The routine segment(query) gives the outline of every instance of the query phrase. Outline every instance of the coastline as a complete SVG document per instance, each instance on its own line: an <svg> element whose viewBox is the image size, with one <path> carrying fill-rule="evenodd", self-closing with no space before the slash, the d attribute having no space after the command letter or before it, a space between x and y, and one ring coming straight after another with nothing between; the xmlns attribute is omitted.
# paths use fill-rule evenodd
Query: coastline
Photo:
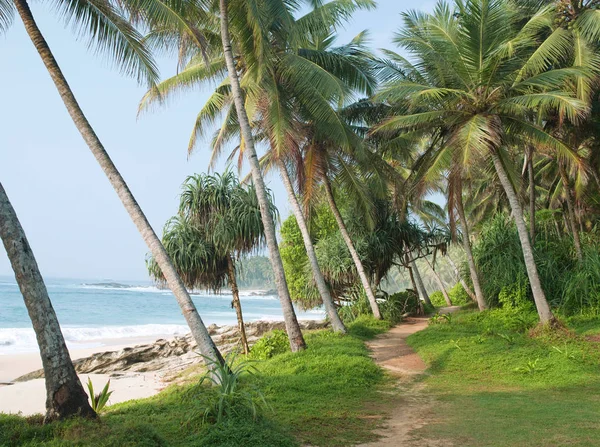
<svg viewBox="0 0 600 447"><path fill-rule="evenodd" d="M110 390L114 391L109 401L110 405L134 399L146 398L158 393L172 382L179 372L195 364L200 364L200 358L196 352L197 348L190 334L180 337L141 337L122 339L110 339L98 340L101 346L82 349L71 349L70 353L81 381L87 393L86 381L91 378L95 390L99 392L110 379ZM40 376L42 364L39 353L0 354L0 413L20 414L26 416L44 412L46 395L44 381ZM238 346L239 339L237 325L210 325L209 332L224 355ZM274 329L282 329L285 324L281 321L258 321L246 324L246 329L250 345L254 344L263 334ZM301 327L306 330L325 328L328 322L312 320L301 320Z"/></svg>

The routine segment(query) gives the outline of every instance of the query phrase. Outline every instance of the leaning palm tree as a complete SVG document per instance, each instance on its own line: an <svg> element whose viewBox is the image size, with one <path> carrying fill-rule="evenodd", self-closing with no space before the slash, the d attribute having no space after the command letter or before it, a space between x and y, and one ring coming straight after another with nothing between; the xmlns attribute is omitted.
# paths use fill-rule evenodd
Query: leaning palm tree
<svg viewBox="0 0 600 447"><path fill-rule="evenodd" d="M69 354L58 320L36 261L23 229L2 185L0 183L0 235L9 258L18 284L31 319L39 348L43 366L47 397L45 421L48 422L55 419L61 419L76 415L95 418L96 414L89 404L87 396L77 375Z"/></svg>
<svg viewBox="0 0 600 447"><path fill-rule="evenodd" d="M297 130L308 115L329 121L331 133L340 127L331 103L340 100L352 90L370 92L375 84L364 65L363 34L350 43L336 48L331 45L334 39L331 32L342 19L361 6L371 6L371 1L335 1L316 7L306 14L297 18L290 14L285 16L286 26L282 29L278 15L264 22L263 31L270 36L265 70L253 70L253 63L257 49L253 46L247 49L242 43L235 46L237 69L245 95L245 106L255 140L268 144L269 152L261 161L264 170L274 167L278 169L303 238L315 282L334 330L344 333L345 329L339 317L317 261L307 222L297 193L294 188L292 175L299 184L304 174L301 163L300 147L303 137ZM140 106L141 110L173 94L202 82L215 81L218 86L198 115L188 150L194 150L200 136L222 115L224 120L213 140L212 163L217 159L228 140L240 141L240 130L229 81L222 79L225 66L222 54L216 51L209 56L208 64L198 48L197 53L181 72L148 91ZM236 34L252 33L247 18L243 21L237 20L235 26ZM244 152L244 144L240 144L240 165ZM310 38L304 31L308 29L313 30ZM324 35L322 39L316 42L316 35Z"/></svg>
<svg viewBox="0 0 600 447"><path fill-rule="evenodd" d="M4 0L0 0L0 31L8 25L15 10L20 17L30 38L55 85L71 118L114 189L160 267L181 309L202 354L213 363L223 361L181 279L178 275L164 248L123 178L109 156L97 135L82 110L34 18L26 0L13 0L12 4ZM62 17L79 25L82 32L86 32L94 38L100 48L108 51L126 74L137 75L139 79L154 83L158 76L155 66L147 50L142 43L142 37L121 14L122 9L144 7L145 12L154 20L167 21L175 6L159 0L151 0L144 2L112 2L108 0L62 0L55 3L57 10Z"/></svg>
<svg viewBox="0 0 600 447"><path fill-rule="evenodd" d="M505 0L474 0L465 2L457 1L454 8L444 3L437 4L434 14L404 13L405 28L395 39L411 53L415 63L405 62L406 79L386 85L380 97L403 106L404 110L381 124L378 130L419 129L441 129L444 141L441 153L435 158L438 164L447 166L450 159L460 153L463 160L478 158L481 164L490 160L508 198L517 227L532 292L541 323L550 323L554 320L541 283L520 201L507 173L505 147L512 146L526 147L533 143L554 148L564 159L572 159L572 152L565 144L547 132L531 118L551 110L559 110L562 115L575 122L587 113L587 105L570 93L565 84L574 76L585 80L585 71L578 68L553 68L569 43L563 39L544 39L541 31L550 24L548 8L542 9L523 25L517 22L521 19Z"/></svg>
<svg viewBox="0 0 600 447"><path fill-rule="evenodd" d="M287 284L283 265L276 237L275 225L269 210L269 205L267 192L254 143L254 138L244 103L244 93L241 87L233 53L231 36L229 28L229 9L227 0L219 0L220 27L224 56L230 83L231 92L245 148L244 152L248 161L255 186L263 223L267 244L274 273L279 297L282 307L286 327L292 352L305 349L306 345L295 313Z"/></svg>

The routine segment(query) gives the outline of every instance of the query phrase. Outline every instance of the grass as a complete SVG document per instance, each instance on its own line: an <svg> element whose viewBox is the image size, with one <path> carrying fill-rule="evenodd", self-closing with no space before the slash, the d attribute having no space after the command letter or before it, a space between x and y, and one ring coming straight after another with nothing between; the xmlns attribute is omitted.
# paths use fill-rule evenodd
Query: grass
<svg viewBox="0 0 600 447"><path fill-rule="evenodd" d="M155 396L108 407L98 422L76 419L42 426L40 417L25 418L17 416L0 415L0 447L25 446L93 446L97 447L120 446L152 447L163 446L233 446L287 447L309 444L317 446L345 446L373 439L374 420L379 421L386 407L380 391L390 385L383 373L369 357L364 341L390 328L386 323L367 318L360 318L350 325L349 336L340 336L329 331L317 331L306 335L309 349L297 354L285 353L256 364L258 375L246 377L247 386L258 386L272 410L268 410L256 422L251 417L230 419L220 424L207 424L202 417L207 404L213 396L214 390L207 386L195 383L182 386L172 386Z"/></svg>
<svg viewBox="0 0 600 447"><path fill-rule="evenodd" d="M454 315L451 323L436 324L408 338L408 343L428 362L430 374L423 379L438 402L429 416L430 423L414 433L417 438L442 439L454 445L486 447L521 446L582 446L598 445L598 432L600 424L597 414L600 403L600 344L588 341L582 336L600 333L600 320L596 317L574 317L564 320L572 331L532 338L528 332L537 320L534 312L493 310L482 313L464 312Z"/></svg>

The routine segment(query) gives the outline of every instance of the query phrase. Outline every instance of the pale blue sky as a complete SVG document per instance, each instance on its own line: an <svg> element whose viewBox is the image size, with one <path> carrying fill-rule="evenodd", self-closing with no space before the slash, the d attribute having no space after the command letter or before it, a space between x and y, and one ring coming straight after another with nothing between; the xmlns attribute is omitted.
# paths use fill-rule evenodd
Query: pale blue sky
<svg viewBox="0 0 600 447"><path fill-rule="evenodd" d="M147 249L117 197L76 130L38 56L17 19L8 33L0 38L0 60L4 61L4 69L0 71L0 83L3 87L0 114L0 178L20 218L44 275L58 277L143 280L147 278L144 260ZM206 171L209 151L200 149L188 161L186 147L195 115L207 96L208 90L192 93L171 104L169 108L136 118L137 104L146 90L110 67L106 60L89 52L85 41L76 41L71 31L67 29L39 1L31 4L39 25L89 119L156 230L160 231L164 223L176 210L180 185L187 175ZM400 23L400 11L412 8L431 8L431 1L416 4L406 1L380 0L378 10L358 13L343 35L345 41L364 29L370 29L373 48L392 47L391 38ZM275 178L269 178L281 215L286 216L289 212L283 188ZM0 275L13 274L3 247L0 251ZM160 60L162 76L174 73L174 61Z"/></svg>

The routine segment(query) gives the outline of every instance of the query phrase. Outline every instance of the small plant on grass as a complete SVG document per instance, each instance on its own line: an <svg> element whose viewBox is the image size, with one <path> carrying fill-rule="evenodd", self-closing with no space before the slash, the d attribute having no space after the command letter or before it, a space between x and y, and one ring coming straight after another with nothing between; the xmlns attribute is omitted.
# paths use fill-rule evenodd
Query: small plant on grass
<svg viewBox="0 0 600 447"><path fill-rule="evenodd" d="M107 404L109 399L113 392L114 391L109 391L110 383L110 379L106 384L103 389L99 394L95 394L91 378L88 377L87 387L89 392L91 403L92 409L97 413L101 412Z"/></svg>
<svg viewBox="0 0 600 447"><path fill-rule="evenodd" d="M501 333L497 333L497 335L506 341L509 345L513 345L514 344L516 339L515 338L513 335Z"/></svg>
<svg viewBox="0 0 600 447"><path fill-rule="evenodd" d="M429 318L429 323L432 324L440 324L442 321L442 315L438 313L436 313L436 314Z"/></svg>
<svg viewBox="0 0 600 447"><path fill-rule="evenodd" d="M481 335L477 335L474 339L474 342L477 344L483 344L487 339Z"/></svg>
<svg viewBox="0 0 600 447"><path fill-rule="evenodd" d="M285 331L281 330L273 330L273 331L265 335L255 343L250 352L250 358L257 360L266 360L276 355L284 353L290 350L288 337Z"/></svg>
<svg viewBox="0 0 600 447"><path fill-rule="evenodd" d="M570 347L569 347L567 343L565 341L563 348L559 348L558 346L552 346L552 347L555 351L569 359L575 360L575 352L577 352Z"/></svg>
<svg viewBox="0 0 600 447"><path fill-rule="evenodd" d="M462 347L460 345L461 339L457 339L457 340L452 339L448 341L450 342L449 343L455 348L462 351Z"/></svg>
<svg viewBox="0 0 600 447"><path fill-rule="evenodd" d="M214 396L209 399L203 415L204 421L220 423L227 418L251 416L256 421L260 414L268 405L261 391L247 384L242 384L241 380L243 376L254 374L254 369L248 360L236 361L236 354L231 354L226 357L224 365L205 357L209 371L201 377L200 383L209 382L214 386Z"/></svg>
<svg viewBox="0 0 600 447"><path fill-rule="evenodd" d="M519 373L532 375L538 372L542 371L546 369L545 367L541 367L538 363L540 359L536 358L535 360L529 360L526 365L525 365L521 367L515 368L515 372L519 372Z"/></svg>

